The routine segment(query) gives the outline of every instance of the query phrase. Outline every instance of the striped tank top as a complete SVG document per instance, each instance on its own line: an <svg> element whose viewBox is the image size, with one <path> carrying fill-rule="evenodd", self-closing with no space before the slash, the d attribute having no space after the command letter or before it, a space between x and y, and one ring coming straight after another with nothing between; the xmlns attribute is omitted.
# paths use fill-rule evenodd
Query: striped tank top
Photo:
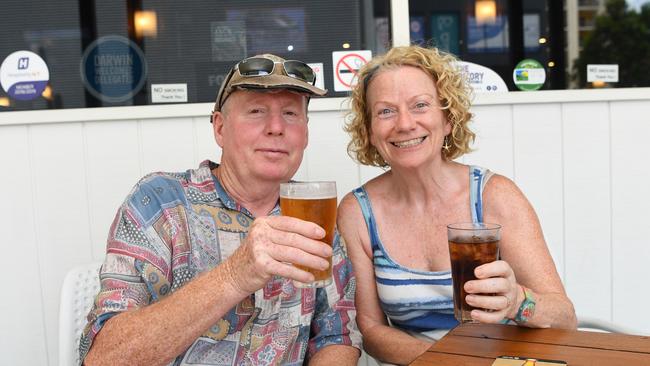
<svg viewBox="0 0 650 366"><path fill-rule="evenodd" d="M453 295L451 275L451 270L434 272L410 269L395 262L386 251L380 239L368 194L362 186L352 191L360 204L370 237L377 291L381 306L391 325L402 329L415 336L426 339L437 339L449 329L457 325L453 312ZM472 222L483 222L482 203L482 192L487 182L493 173L487 169L470 165L470 198ZM444 330L441 334L438 330Z"/></svg>

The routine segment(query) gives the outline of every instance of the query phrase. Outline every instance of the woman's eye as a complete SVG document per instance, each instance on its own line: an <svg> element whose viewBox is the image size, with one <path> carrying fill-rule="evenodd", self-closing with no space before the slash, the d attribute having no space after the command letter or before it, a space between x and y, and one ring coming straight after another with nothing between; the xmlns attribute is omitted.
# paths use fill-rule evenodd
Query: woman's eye
<svg viewBox="0 0 650 366"><path fill-rule="evenodd" d="M426 108L428 105L427 103L423 102L419 102L414 106L418 109Z"/></svg>
<svg viewBox="0 0 650 366"><path fill-rule="evenodd" d="M383 108L385 109L380 109L378 113L380 115L386 115L392 113L392 110L388 108Z"/></svg>

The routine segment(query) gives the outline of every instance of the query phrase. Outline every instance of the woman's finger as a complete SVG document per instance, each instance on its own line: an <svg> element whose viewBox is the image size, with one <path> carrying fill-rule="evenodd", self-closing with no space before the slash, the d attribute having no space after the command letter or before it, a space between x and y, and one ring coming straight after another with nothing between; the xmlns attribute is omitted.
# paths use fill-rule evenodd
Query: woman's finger
<svg viewBox="0 0 650 366"><path fill-rule="evenodd" d="M506 262L502 260L492 262L476 267L475 274L478 279L483 279L493 277L507 277L514 276L514 273L510 265Z"/></svg>
<svg viewBox="0 0 650 366"><path fill-rule="evenodd" d="M513 301L508 294L502 295L489 296L477 295L466 295L466 302L470 305L477 308L496 311L506 310L512 305Z"/></svg>
<svg viewBox="0 0 650 366"><path fill-rule="evenodd" d="M501 277L496 277L492 278L468 281L464 284L464 288L467 293L474 294L501 294L508 293L512 291L512 287L511 283L508 279Z"/></svg>

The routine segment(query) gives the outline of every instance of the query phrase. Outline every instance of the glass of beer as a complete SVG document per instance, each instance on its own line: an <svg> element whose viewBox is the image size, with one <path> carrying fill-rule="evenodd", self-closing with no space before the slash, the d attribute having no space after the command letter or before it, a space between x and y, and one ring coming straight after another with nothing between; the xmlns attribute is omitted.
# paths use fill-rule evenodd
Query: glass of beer
<svg viewBox="0 0 650 366"><path fill-rule="evenodd" d="M282 183L280 187L280 205L282 215L289 216L312 222L320 226L325 230L326 234L322 241L328 245L333 245L335 227L337 212L337 202L336 183L332 181L321 181L319 182L296 182ZM326 286L332 282L331 265L331 257L329 257L329 267L325 270L318 270L299 265L295 266L314 275L316 281L309 283L294 282L295 287L308 287L313 288Z"/></svg>
<svg viewBox="0 0 650 366"><path fill-rule="evenodd" d="M467 281L475 280L475 268L481 265L495 261L498 257L498 245L500 238L500 225L485 223L456 223L447 226L452 275L454 307L455 318L461 323L474 322L470 313L474 308L466 303L466 293L463 287Z"/></svg>

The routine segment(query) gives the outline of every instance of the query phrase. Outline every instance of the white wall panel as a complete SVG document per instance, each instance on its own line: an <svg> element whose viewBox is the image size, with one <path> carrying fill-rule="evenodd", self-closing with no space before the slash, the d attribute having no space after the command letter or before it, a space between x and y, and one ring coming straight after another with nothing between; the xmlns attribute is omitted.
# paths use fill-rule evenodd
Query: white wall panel
<svg viewBox="0 0 650 366"><path fill-rule="evenodd" d="M539 217L546 241L559 273L563 277L563 195L561 105L557 104L547 104L527 105L513 105L514 178L517 184L530 201Z"/></svg>
<svg viewBox="0 0 650 366"><path fill-rule="evenodd" d="M68 269L76 265L89 262L92 258L87 195L87 185L84 158L84 152L81 123L70 124L29 126L30 140L35 191L35 225L40 261L40 270L49 360L58 360L58 316L59 294L63 278Z"/></svg>
<svg viewBox="0 0 650 366"><path fill-rule="evenodd" d="M648 291L648 279L650 279L650 236L648 232L650 225L650 196L648 192L650 185L650 165L648 161L650 150L648 139L650 135L650 102L611 102L612 191L612 233L613 243L612 256L613 272L612 276L613 284L612 302L613 308L613 321L650 331L650 317L647 310L647 305L650 301L650 291Z"/></svg>
<svg viewBox="0 0 650 366"><path fill-rule="evenodd" d="M577 313L583 316L588 316L611 320L611 301L602 301L611 298L612 271L611 267L610 182L610 164L609 107L607 103L574 103L563 106L564 178L565 247L565 284L567 292L573 301Z"/></svg>
<svg viewBox="0 0 650 366"><path fill-rule="evenodd" d="M220 162L221 154L221 149L216 142L213 132L212 125L209 121L209 117L197 117L193 119L194 149L194 164L190 167L198 167L199 163L206 159L210 159L214 162Z"/></svg>
<svg viewBox="0 0 650 366"><path fill-rule="evenodd" d="M2 299L0 303L0 354L2 358L0 363L8 365L46 365L48 361L45 334L44 313L38 251L34 217L35 208L33 198L33 171L30 167L28 130L27 126L1 127L0 130L0 226L0 250L3 259L0 268L0 276L3 280Z"/></svg>
<svg viewBox="0 0 650 366"><path fill-rule="evenodd" d="M339 198L359 185L359 168L348 156L346 151L348 136L343 130L343 122L342 113L337 111L331 112L320 112L310 114L309 131L309 142L305 161L308 165L308 175L310 180L336 180Z"/></svg>
<svg viewBox="0 0 650 366"><path fill-rule="evenodd" d="M195 160L195 150L194 146L195 140L193 129L193 118L175 118L173 119L152 119L139 121L140 135L140 151L142 162L142 168L144 174L161 171L166 172L178 172L197 167L199 162Z"/></svg>
<svg viewBox="0 0 650 366"><path fill-rule="evenodd" d="M379 167L360 165L359 164L359 169L360 179L359 186L365 183L373 178L378 176L382 174L387 170Z"/></svg>
<svg viewBox="0 0 650 366"><path fill-rule="evenodd" d="M481 106L473 107L472 111L475 115L474 122L470 124L470 128L475 132L476 138L472 147L474 151L464 156L460 161L466 164L476 165L485 167L499 174L512 178L514 173L513 160L512 107L508 105L501 105L499 106Z"/></svg>
<svg viewBox="0 0 650 366"><path fill-rule="evenodd" d="M92 255L94 260L103 260L105 253L108 231L113 218L124 199L142 175L140 158L137 121L111 121L109 122L100 122L84 123L83 128L85 147L85 161L88 183L89 218L91 231Z"/></svg>

